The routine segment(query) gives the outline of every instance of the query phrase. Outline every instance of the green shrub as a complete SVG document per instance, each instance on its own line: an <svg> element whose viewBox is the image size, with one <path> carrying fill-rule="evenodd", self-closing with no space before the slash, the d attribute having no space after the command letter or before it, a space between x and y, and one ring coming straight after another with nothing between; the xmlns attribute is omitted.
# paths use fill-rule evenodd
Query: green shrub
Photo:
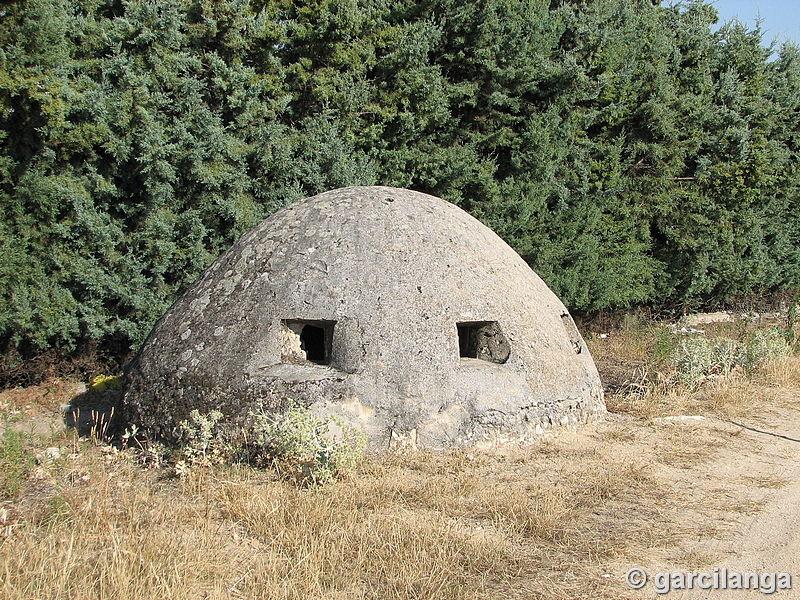
<svg viewBox="0 0 800 600"><path fill-rule="evenodd" d="M787 314L787 341L793 353L800 351L800 293L795 295L792 301Z"/></svg>
<svg viewBox="0 0 800 600"><path fill-rule="evenodd" d="M228 460L231 454L229 445L225 442L219 425L223 415L219 410L213 410L203 415L196 409L191 411L189 419L180 422L179 426L181 434L183 461L179 461L176 471L181 474L191 465L201 465L220 464Z"/></svg>
<svg viewBox="0 0 800 600"><path fill-rule="evenodd" d="M791 348L783 332L776 328L755 330L743 343L727 338L688 337L680 341L672 355L679 381L689 385L695 385L710 377L717 376L727 376L738 367L750 374L759 367L781 357L791 354Z"/></svg>
<svg viewBox="0 0 800 600"><path fill-rule="evenodd" d="M30 452L25 447L25 433L12 430L6 422L4 431L0 440L0 499L6 500L14 498L21 488L24 481L35 464L35 460Z"/></svg>
<svg viewBox="0 0 800 600"><path fill-rule="evenodd" d="M261 459L269 461L284 475L303 483L323 483L356 466L363 454L366 439L364 435L337 417L321 418L315 415L308 408L294 407L281 414L274 414L266 410L262 404L250 412L251 431L255 448Z"/></svg>
<svg viewBox="0 0 800 600"><path fill-rule="evenodd" d="M760 329L753 332L746 341L743 366L749 371L769 362L781 357L790 355L792 351L784 333L780 330L774 327L769 329Z"/></svg>
<svg viewBox="0 0 800 600"><path fill-rule="evenodd" d="M787 341L793 354L800 351L800 291L797 291L790 302L787 314Z"/></svg>
<svg viewBox="0 0 800 600"><path fill-rule="evenodd" d="M712 362L712 348L708 339L701 337L692 337L681 340L673 354L673 359L676 365L678 377L681 382L691 385L697 384L710 373Z"/></svg>
<svg viewBox="0 0 800 600"><path fill-rule="evenodd" d="M672 329L666 325L662 325L658 330L655 342L653 346L653 359L656 364L663 364L670 361L675 351L676 345L676 336Z"/></svg>
<svg viewBox="0 0 800 600"><path fill-rule="evenodd" d="M710 374L725 376L729 375L738 366L743 364L744 357L742 345L734 340L726 338L713 338L711 341L711 357Z"/></svg>
<svg viewBox="0 0 800 600"><path fill-rule="evenodd" d="M177 475L186 476L194 466L207 466L238 461L276 468L280 474L303 484L321 484L355 467L363 455L366 439L364 435L337 417L320 418L304 407L292 407L284 413L277 414L267 410L263 403L258 403L249 413L248 423L237 433L224 427L222 412L215 410L205 414L193 409L190 418L180 422L181 444L175 469Z"/></svg>

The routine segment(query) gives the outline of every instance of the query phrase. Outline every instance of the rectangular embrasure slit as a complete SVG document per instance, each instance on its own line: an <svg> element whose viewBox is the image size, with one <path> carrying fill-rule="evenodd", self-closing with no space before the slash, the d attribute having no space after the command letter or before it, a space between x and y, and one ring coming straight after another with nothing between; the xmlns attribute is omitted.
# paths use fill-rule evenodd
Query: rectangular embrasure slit
<svg viewBox="0 0 800 600"><path fill-rule="evenodd" d="M289 364L297 364L312 363L326 365L331 363L333 329L336 323L335 321L323 320L286 319L281 321L280 335L281 339L281 362Z"/></svg>
<svg viewBox="0 0 800 600"><path fill-rule="evenodd" d="M497 321L471 321L457 323L459 354L460 358L475 358L489 362L504 364L510 356L510 344Z"/></svg>

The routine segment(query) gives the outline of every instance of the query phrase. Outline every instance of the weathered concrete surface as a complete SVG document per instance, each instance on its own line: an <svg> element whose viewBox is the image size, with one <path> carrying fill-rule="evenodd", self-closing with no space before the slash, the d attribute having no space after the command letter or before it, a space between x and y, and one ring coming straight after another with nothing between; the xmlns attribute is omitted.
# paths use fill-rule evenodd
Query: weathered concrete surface
<svg viewBox="0 0 800 600"><path fill-rule="evenodd" d="M234 420L247 414L248 404L260 397L280 410L297 401L322 414L339 414L366 431L374 448L396 439L409 439L426 448L495 438L526 439L551 426L583 420L605 411L600 381L593 360L565 307L517 254L487 227L454 205L429 195L388 187L352 187L332 191L290 205L251 230L218 259L158 322L137 357L126 367L125 418L154 435L172 438L176 424L194 408L206 411L217 407Z"/></svg>

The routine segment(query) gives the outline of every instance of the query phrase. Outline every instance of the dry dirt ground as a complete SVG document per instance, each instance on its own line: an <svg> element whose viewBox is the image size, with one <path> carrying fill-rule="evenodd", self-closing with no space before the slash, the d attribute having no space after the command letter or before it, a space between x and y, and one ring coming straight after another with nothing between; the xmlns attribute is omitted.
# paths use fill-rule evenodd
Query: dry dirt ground
<svg viewBox="0 0 800 600"><path fill-rule="evenodd" d="M601 438L603 451L641 464L666 493L655 502L664 506L666 516L676 526L674 544L645 553L638 563L629 555L623 560L608 564L608 574L623 582L629 568L641 566L650 578L640 591L625 594L635 598L664 597L684 599L745 598L760 593L750 589L720 589L723 584L715 585L714 576L725 578L723 573L790 573L795 590L775 590L779 597L800 598L800 390L786 390L778 407L765 406L750 414L733 419L707 417L658 420L647 424L613 419L582 432L566 436L559 443L592 444ZM660 573L678 574L677 586L666 593L657 593L655 578ZM690 573L707 573L710 577L692 583L688 590ZM769 592L770 582L768 578L764 583L764 591ZM660 592L667 589L662 575Z"/></svg>
<svg viewBox="0 0 800 600"><path fill-rule="evenodd" d="M402 467L395 484L407 510L414 508L413 494L429 493L419 506L426 510L434 509L487 536L505 535L510 527L492 528L492 524L511 522L486 517L491 507L513 507L513 501L488 496L487 489L530 492L532 499L553 500L536 494L548 485L563 492L551 523L519 525L524 534L510 540L520 561L515 573L488 582L478 598L620 598L729 599L760 597L766 590L743 590L700 589L698 580L687 591L689 573L781 573L790 573L795 590L776 590L774 597L800 599L800 387L751 387L753 396L729 418L696 413L674 418L649 419L611 412L606 420L556 434L531 450L504 448L461 455L458 468L448 476L464 497L445 498L428 489L419 479L439 471L433 459ZM64 427L57 407L69 400L74 384L54 382L34 388L0 391L0 408L14 426L44 434ZM626 575L633 566L643 568L649 578L642 589L633 591L626 583ZM655 578L660 573L684 574L667 594L658 594ZM465 507L470 502L485 507L479 519ZM585 494L591 501L571 503L570 494ZM536 532L536 527L558 529L563 515L563 527L556 536L550 531Z"/></svg>

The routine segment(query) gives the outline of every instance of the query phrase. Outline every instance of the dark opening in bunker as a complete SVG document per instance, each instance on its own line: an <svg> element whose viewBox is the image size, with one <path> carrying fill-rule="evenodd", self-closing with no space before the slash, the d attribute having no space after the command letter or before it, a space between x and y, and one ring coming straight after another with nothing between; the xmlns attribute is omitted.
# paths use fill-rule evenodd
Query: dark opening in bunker
<svg viewBox="0 0 800 600"><path fill-rule="evenodd" d="M457 323L459 354L460 358L475 358L490 362L501 364L505 363L510 355L510 344L497 321L474 321Z"/></svg>
<svg viewBox="0 0 800 600"><path fill-rule="evenodd" d="M324 365L330 364L331 360L332 338L335 321L309 320L282 320L281 325L282 349L281 358L282 362L293 364L308 362Z"/></svg>

